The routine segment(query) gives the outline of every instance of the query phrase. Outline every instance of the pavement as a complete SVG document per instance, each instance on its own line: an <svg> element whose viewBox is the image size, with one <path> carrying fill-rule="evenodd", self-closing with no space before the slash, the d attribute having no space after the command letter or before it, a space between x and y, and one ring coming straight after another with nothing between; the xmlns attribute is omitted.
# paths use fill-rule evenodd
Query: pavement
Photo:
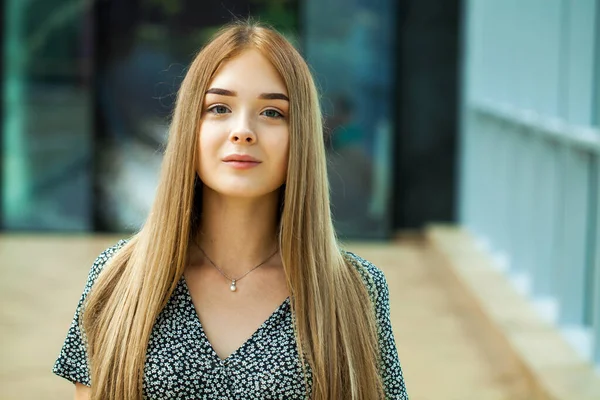
<svg viewBox="0 0 600 400"><path fill-rule="evenodd" d="M417 238L409 238L390 243L348 243L344 246L376 264L385 273L390 290L391 316L404 376L411 400L517 400L544 399L517 357L507 347L507 343L482 315L480 309L453 274L446 260L435 251L427 241ZM92 262L98 254L122 237L117 236L45 235L0 235L0 361L0 400L59 399L73 398L73 384L52 374L51 370L64 339Z"/></svg>

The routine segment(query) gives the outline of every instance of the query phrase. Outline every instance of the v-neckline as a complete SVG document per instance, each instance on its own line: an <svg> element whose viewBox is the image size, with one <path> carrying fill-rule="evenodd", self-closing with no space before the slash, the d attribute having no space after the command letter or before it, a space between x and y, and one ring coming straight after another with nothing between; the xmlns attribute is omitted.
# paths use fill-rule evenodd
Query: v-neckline
<svg viewBox="0 0 600 400"><path fill-rule="evenodd" d="M206 342L212 355L221 363L227 363L239 353L259 334L270 325L277 315L279 315L281 311L290 301L289 295L270 315L243 343L225 358L221 358L216 351L207 336L197 311L193 302L192 296L186 281L185 276L182 275L181 280L184 288L186 300L188 304L190 311L193 315L193 318Z"/></svg>

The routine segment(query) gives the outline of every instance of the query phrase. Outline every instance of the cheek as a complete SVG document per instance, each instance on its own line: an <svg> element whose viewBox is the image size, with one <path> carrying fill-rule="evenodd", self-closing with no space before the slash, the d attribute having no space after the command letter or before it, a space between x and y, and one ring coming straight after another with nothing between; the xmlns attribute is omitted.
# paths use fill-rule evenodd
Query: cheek
<svg viewBox="0 0 600 400"><path fill-rule="evenodd" d="M212 129L211 124L204 123L201 127L198 134L198 150L201 160L203 155L210 156L215 150L218 146L219 138L214 129Z"/></svg>
<svg viewBox="0 0 600 400"><path fill-rule="evenodd" d="M206 170L211 168L211 161L216 153L218 144L216 138L215 140L215 135L211 135L209 131L204 128L199 131L198 135L197 148L196 150L198 155L196 167L197 173L201 176Z"/></svg>
<svg viewBox="0 0 600 400"><path fill-rule="evenodd" d="M289 162L289 156L290 148L289 139L289 135L286 135L286 138L280 144L279 149L280 159L279 163L281 171L281 173L284 177L288 174L287 173Z"/></svg>
<svg viewBox="0 0 600 400"><path fill-rule="evenodd" d="M271 145L271 149L272 148L276 150L278 156L277 158L280 164L285 164L287 167L289 156L289 149L290 143L289 138L289 134L286 129L286 131L276 135L276 139L274 141Z"/></svg>
<svg viewBox="0 0 600 400"><path fill-rule="evenodd" d="M289 162L289 154L290 150L289 145L289 140L284 147L283 152L283 158L286 169L287 171L287 167Z"/></svg>

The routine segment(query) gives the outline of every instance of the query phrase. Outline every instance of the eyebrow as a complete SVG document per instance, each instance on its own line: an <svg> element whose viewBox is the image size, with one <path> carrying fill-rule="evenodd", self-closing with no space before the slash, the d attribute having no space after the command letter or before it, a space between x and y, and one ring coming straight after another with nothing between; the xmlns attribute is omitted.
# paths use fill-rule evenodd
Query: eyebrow
<svg viewBox="0 0 600 400"><path fill-rule="evenodd" d="M289 103L289 99L285 94L281 93L263 93L259 95L260 100L261 99L272 100L278 100L276 99L288 101Z"/></svg>
<svg viewBox="0 0 600 400"><path fill-rule="evenodd" d="M261 93L258 97L259 99L272 100L283 100L289 102L289 97L282 93ZM230 96L234 97L237 96L237 92L225 89L219 88L211 88L207 90L206 94L213 94L225 96Z"/></svg>

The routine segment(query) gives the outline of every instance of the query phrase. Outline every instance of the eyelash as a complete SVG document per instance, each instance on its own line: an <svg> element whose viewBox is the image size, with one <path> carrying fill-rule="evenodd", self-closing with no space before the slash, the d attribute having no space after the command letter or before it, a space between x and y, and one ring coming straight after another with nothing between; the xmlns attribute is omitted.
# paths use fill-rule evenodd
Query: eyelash
<svg viewBox="0 0 600 400"><path fill-rule="evenodd" d="M269 111L277 113L278 115L274 117L267 117L270 118L279 119L284 118L283 114L280 112L274 109L266 109L268 110L264 110L262 114Z"/></svg>
<svg viewBox="0 0 600 400"><path fill-rule="evenodd" d="M217 104L212 106L207 109L207 112L217 115L221 115L232 112L229 108L225 106L220 104ZM278 114L279 115L272 117L268 117L267 115L267 118L278 119L284 118L284 115L279 111L275 109L265 109L261 114L261 115L265 113L266 112L274 112ZM223 113L217 113L216 110L218 108L223 108L227 110L227 112Z"/></svg>
<svg viewBox="0 0 600 400"><path fill-rule="evenodd" d="M226 107L222 105L213 105L207 109L207 112L219 115L220 114L226 114L224 113L219 113L215 111L219 108L224 108L228 111L230 110Z"/></svg>

